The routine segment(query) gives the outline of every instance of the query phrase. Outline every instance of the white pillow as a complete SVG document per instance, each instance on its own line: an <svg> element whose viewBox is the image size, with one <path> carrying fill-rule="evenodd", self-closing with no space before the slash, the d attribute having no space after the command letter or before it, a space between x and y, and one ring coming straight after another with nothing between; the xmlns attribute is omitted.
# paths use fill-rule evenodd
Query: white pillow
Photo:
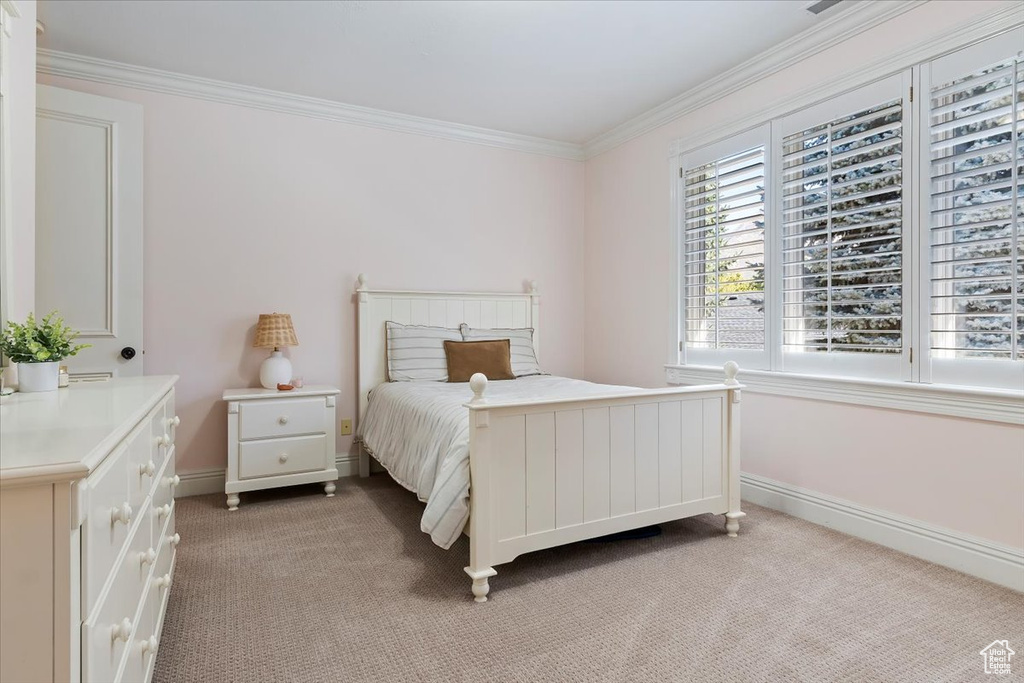
<svg viewBox="0 0 1024 683"><path fill-rule="evenodd" d="M392 382L407 381L433 381L446 382L448 378L446 357L443 344L444 340L463 341L459 330L440 327L409 325L386 321L388 380Z"/></svg>
<svg viewBox="0 0 1024 683"><path fill-rule="evenodd" d="M493 340L510 339L511 368L513 373L517 378L527 376L549 374L542 371L538 362L533 344L534 329L530 328L505 329L501 328L488 329L482 328L471 328L464 323L460 328L464 340Z"/></svg>

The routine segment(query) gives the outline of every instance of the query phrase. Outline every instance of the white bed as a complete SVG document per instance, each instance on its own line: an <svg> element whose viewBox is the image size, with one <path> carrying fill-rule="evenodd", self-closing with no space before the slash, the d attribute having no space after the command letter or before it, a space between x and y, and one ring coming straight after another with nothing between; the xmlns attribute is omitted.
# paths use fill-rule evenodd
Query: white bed
<svg viewBox="0 0 1024 683"><path fill-rule="evenodd" d="M548 375L489 383L479 374L470 383L386 382L385 322L457 328L462 322L474 327L534 327L536 348L539 335L539 296L532 282L526 294L502 294L372 291L361 274L358 286L360 475L368 477L371 454L403 485L427 503L420 526L439 546L448 548L465 529L470 537L469 574L476 602L486 601L494 566L508 562L523 553L704 513L725 514L727 534L735 537L741 516L739 490L739 386L735 364L728 364L723 384L654 390L602 385Z"/></svg>

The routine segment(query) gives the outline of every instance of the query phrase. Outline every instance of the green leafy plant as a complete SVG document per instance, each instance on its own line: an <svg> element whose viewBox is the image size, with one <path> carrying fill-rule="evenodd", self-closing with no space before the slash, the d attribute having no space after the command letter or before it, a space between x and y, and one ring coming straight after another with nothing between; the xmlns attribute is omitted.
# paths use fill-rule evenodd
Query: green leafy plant
<svg viewBox="0 0 1024 683"><path fill-rule="evenodd" d="M37 322L33 314L29 313L24 325L10 321L0 337L0 351L14 362L19 363L50 362L57 361L76 355L80 351L92 345L86 344L72 344L80 333L67 326L56 310L52 311L43 318L41 322Z"/></svg>

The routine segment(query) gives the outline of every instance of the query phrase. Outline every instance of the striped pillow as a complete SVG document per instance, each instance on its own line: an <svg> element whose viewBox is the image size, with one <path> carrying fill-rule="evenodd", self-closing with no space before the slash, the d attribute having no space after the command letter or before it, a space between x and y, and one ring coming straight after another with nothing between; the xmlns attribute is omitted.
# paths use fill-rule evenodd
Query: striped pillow
<svg viewBox="0 0 1024 683"><path fill-rule="evenodd" d="M460 328L464 340L493 340L510 339L511 365L512 371L517 378L528 376L549 374L542 371L538 362L533 344L534 329L530 328L505 329L501 328L490 329L476 328L471 328L464 323Z"/></svg>
<svg viewBox="0 0 1024 683"><path fill-rule="evenodd" d="M460 330L440 327L409 325L386 321L388 380L392 382L409 381L432 381L447 382L448 378L446 357L443 344L445 340L462 341Z"/></svg>

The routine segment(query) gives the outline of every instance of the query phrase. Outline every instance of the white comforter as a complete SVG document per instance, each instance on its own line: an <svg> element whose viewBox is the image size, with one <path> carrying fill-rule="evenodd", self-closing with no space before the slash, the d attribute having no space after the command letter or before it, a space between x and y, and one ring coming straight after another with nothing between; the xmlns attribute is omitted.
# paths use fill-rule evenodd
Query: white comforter
<svg viewBox="0 0 1024 683"><path fill-rule="evenodd" d="M435 544L447 549L458 539L469 517L469 490L470 484L468 410L464 406L473 396L468 383L410 382L385 383L371 391L367 412L360 430L363 444L401 485L416 493L419 499L427 503L421 522L421 530L429 534ZM505 381L489 381L485 395L487 399L496 402L510 400L587 397L600 394L641 391L635 388L602 385L555 376L537 376Z"/></svg>

